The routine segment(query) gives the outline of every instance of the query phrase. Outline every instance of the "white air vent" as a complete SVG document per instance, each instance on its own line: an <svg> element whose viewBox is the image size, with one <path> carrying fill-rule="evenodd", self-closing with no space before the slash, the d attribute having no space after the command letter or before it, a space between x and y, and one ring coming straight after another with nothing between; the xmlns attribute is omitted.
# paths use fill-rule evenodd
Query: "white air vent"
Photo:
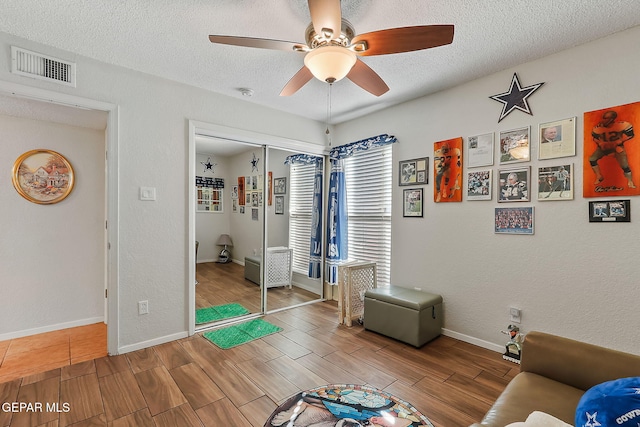
<svg viewBox="0 0 640 427"><path fill-rule="evenodd" d="M13 46L11 47L12 56L12 73L75 87L76 83L75 80L76 64L65 61Z"/></svg>

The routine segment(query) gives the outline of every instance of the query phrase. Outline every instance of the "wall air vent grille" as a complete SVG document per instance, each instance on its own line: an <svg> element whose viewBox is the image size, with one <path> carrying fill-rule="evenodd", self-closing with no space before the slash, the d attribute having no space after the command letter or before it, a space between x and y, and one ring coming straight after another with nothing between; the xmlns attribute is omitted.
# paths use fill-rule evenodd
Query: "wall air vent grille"
<svg viewBox="0 0 640 427"><path fill-rule="evenodd" d="M12 73L16 74L53 82L74 87L76 86L75 78L76 64L23 49L18 47L12 46L11 50L12 56Z"/></svg>

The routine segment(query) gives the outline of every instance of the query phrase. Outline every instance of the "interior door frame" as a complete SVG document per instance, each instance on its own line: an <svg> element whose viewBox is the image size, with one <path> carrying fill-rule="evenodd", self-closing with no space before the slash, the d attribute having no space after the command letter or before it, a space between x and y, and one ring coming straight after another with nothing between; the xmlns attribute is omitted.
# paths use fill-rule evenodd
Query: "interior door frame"
<svg viewBox="0 0 640 427"><path fill-rule="evenodd" d="M196 193L194 182L196 174L196 134L202 134L216 138L267 147L266 154L269 148L279 148L322 156L327 155L325 147L296 140L225 126L194 120L189 120L188 127L188 153L187 164L188 176L186 186L186 192L188 196L187 255L187 276L186 280L187 292L187 327L189 336L196 334L195 319L196 291L195 286L196 280L195 273L196 259L195 255ZM266 299L264 295L266 289L263 285L262 314L266 313ZM265 219L262 240L266 241L267 228ZM266 180L267 172L262 175ZM265 159L265 168L267 164Z"/></svg>
<svg viewBox="0 0 640 427"><path fill-rule="evenodd" d="M108 113L107 124L105 131L106 166L105 177L106 188L105 200L106 210L105 215L106 219L105 260L104 274L105 278L105 314L104 318L107 325L107 351L110 356L120 354L118 345L119 339L118 292L119 288L118 239L118 158L119 136L118 128L119 120L119 106L114 104L14 83L0 81L0 93L68 107L103 111Z"/></svg>

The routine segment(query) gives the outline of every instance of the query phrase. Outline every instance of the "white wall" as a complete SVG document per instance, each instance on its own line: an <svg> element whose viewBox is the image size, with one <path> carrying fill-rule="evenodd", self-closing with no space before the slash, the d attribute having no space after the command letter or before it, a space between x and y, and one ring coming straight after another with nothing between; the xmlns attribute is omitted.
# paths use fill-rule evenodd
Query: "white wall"
<svg viewBox="0 0 640 427"><path fill-rule="evenodd" d="M2 220L2 237L0 241L0 275L2 297L0 301L0 340L62 328L98 322L104 320L105 252L105 135L103 131L0 115L0 170L4 171L0 184L0 216ZM75 185L68 197L56 204L42 205L26 201L12 186L11 173L14 163L21 154L34 149L49 149L62 154L72 165L75 175Z"/></svg>
<svg viewBox="0 0 640 427"><path fill-rule="evenodd" d="M119 105L119 196L119 329L119 348L126 351L170 339L187 333L189 305L187 299L189 261L187 256L188 232L188 192L194 188L188 176L188 124L190 119L324 146L323 124L257 106L235 98L208 93L199 89L95 61L0 32L0 80L65 93ZM10 44L77 63L77 89L10 74ZM138 200L139 186L157 188L157 201L151 202ZM148 299L150 311L148 315L137 315L137 303ZM10 298L2 298L0 312L12 304Z"/></svg>
<svg viewBox="0 0 640 427"><path fill-rule="evenodd" d="M494 190L493 200L434 204L433 199L433 174L425 188L425 218L402 218L402 187L395 185L392 255L392 283L401 286L418 286L444 296L444 325L448 333L499 350L507 338L499 332L509 324L509 306L522 308L522 331L541 330L640 354L640 343L637 339L640 320L638 313L640 264L638 260L640 226L638 198L631 197L632 223L598 224L588 222L588 200L582 197L583 112L640 101L640 49L640 26L621 33L492 75L440 93L407 103L337 126L334 133L335 145L382 133L394 134L400 142L394 146L394 175L399 160L427 156L433 159L433 142L456 137L463 137L527 126L532 128L532 161L511 166L530 165L537 173L537 167L568 161L575 164L575 200L540 203L536 201L508 206L535 206L535 236L496 235L493 231L494 208L498 206ZM538 123L577 116L577 157L537 161ZM514 71L524 86L544 82L544 86L528 99L534 116L515 111L498 124L501 105L488 97L507 91ZM494 176L499 166L496 154L493 168ZM640 134L640 123L636 123L636 134ZM637 145L640 141L631 140L630 145Z"/></svg>

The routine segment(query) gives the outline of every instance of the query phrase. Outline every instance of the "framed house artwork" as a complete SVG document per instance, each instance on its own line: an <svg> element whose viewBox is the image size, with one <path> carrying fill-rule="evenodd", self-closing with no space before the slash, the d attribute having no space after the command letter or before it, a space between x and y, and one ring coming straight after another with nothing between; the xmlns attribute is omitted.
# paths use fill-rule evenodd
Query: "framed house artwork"
<svg viewBox="0 0 640 427"><path fill-rule="evenodd" d="M32 203L41 204L53 204L58 203L67 198L73 189L75 180L74 170L68 160L63 155L51 150L37 149L23 153L14 163L12 174L12 179L14 187L21 196Z"/></svg>
<svg viewBox="0 0 640 427"><path fill-rule="evenodd" d="M462 181L463 163L462 148L463 146L462 137L459 137L434 143L434 200L436 203L447 202L462 202Z"/></svg>
<svg viewBox="0 0 640 427"><path fill-rule="evenodd" d="M530 201L530 167L521 167L523 168L500 170L498 172L498 202L515 202Z"/></svg>
<svg viewBox="0 0 640 427"><path fill-rule="evenodd" d="M542 123L539 126L538 160L542 160L574 156L576 155L576 117L552 122Z"/></svg>
<svg viewBox="0 0 640 427"><path fill-rule="evenodd" d="M637 102L584 113L583 186L583 197L631 196L640 195L640 147L634 137L634 127L640 126L640 102ZM626 143L633 138L632 142Z"/></svg>
<svg viewBox="0 0 640 427"><path fill-rule="evenodd" d="M471 167L491 166L494 162L494 133L481 134L483 135L470 136L467 141L467 155L468 167L473 168Z"/></svg>
<svg viewBox="0 0 640 427"><path fill-rule="evenodd" d="M492 169L487 170L475 170L467 172L467 200L471 201L478 200L492 200Z"/></svg>
<svg viewBox="0 0 640 427"><path fill-rule="evenodd" d="M538 183L537 200L542 201L569 200L573 200L574 196L574 186L572 181L574 168L572 164L562 164L557 166L547 166L538 168Z"/></svg>
<svg viewBox="0 0 640 427"><path fill-rule="evenodd" d="M526 127L505 131L501 131L499 134L500 156L500 163L502 164L520 162L525 162L530 160L530 127Z"/></svg>
<svg viewBox="0 0 640 427"><path fill-rule="evenodd" d="M399 185L403 186L421 184L428 184L428 176L429 172L428 168L429 158L422 158L400 161L399 164Z"/></svg>
<svg viewBox="0 0 640 427"><path fill-rule="evenodd" d="M417 189L407 189L403 190L403 217L423 217L423 191L422 187Z"/></svg>
<svg viewBox="0 0 640 427"><path fill-rule="evenodd" d="M529 207L513 208L495 207L495 227L494 232L497 234L515 234L534 235L534 207Z"/></svg>

